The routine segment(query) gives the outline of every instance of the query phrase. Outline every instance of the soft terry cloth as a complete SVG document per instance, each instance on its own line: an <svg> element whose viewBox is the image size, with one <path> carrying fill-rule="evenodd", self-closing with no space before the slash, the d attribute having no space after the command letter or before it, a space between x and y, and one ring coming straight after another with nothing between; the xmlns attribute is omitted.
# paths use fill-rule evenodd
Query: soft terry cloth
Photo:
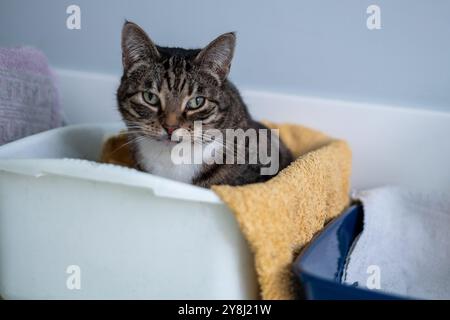
<svg viewBox="0 0 450 320"><path fill-rule="evenodd" d="M426 193L402 189L397 187L386 187L367 191L355 193L355 197L362 201L364 209L364 229L348 259L344 281L349 284L357 284L362 287L366 287L368 276L373 277L369 281L371 287L377 283L373 276L379 271L379 283L382 291L415 298L436 299L450 299L450 236L449 232L450 222L450 194ZM369 266L377 266L369 270Z"/></svg>
<svg viewBox="0 0 450 320"><path fill-rule="evenodd" d="M57 90L54 84L53 77L47 63L45 56L39 51L35 49L26 47L19 48L0 48L0 145L39 132L57 127L62 124L61 115L61 110Z"/></svg>
<svg viewBox="0 0 450 320"><path fill-rule="evenodd" d="M287 124L279 126L267 124L280 129L280 136L297 159L275 177L264 183L259 183L236 187L226 186L216 186L212 188L229 207L236 217L242 231L248 241L255 256L255 264L261 291L262 299L291 299L295 297L291 276L291 264L301 248L309 242L315 233L321 230L326 222L338 215L346 208L349 202L349 181L351 166L351 152L346 142L333 139L319 132L300 126ZM102 156L103 162L132 166L131 159L124 150L113 152L126 141L120 136L111 139L105 144Z"/></svg>

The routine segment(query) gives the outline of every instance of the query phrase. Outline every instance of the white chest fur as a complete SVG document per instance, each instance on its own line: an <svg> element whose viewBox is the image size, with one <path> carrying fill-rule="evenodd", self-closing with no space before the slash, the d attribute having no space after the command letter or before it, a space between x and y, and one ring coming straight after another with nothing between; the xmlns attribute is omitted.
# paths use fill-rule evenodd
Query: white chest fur
<svg viewBox="0 0 450 320"><path fill-rule="evenodd" d="M147 172L178 181L188 183L192 183L193 178L198 174L203 164L175 164L171 157L174 144L169 144L164 141L159 141L151 139L146 139L138 142L137 154L139 163Z"/></svg>

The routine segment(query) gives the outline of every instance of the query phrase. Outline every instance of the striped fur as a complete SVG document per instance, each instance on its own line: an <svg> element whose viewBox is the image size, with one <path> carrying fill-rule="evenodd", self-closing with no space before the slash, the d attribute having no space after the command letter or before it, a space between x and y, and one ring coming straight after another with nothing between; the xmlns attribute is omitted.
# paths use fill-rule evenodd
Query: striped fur
<svg viewBox="0 0 450 320"><path fill-rule="evenodd" d="M138 169L201 186L208 187L213 184L226 184L235 185L267 180L270 176L261 176L259 172L260 164L249 165L207 164L175 169L167 156L174 143L169 141L171 128L183 128L192 132L194 121L202 121L204 130L213 129L234 129L265 128L260 124L253 121L237 89L227 78L230 69L235 43L235 34L227 33L220 36L203 49L187 49L156 46L143 30L134 23L126 22L122 32L122 47L124 72L117 93L118 106L129 132L130 141ZM281 142L280 151L280 169L286 166L292 158L286 147ZM205 97L204 105L194 110L187 108L188 101L197 97ZM150 104L145 99L143 92L150 92L158 97L160 103L156 106ZM187 170L187 173L179 170Z"/></svg>

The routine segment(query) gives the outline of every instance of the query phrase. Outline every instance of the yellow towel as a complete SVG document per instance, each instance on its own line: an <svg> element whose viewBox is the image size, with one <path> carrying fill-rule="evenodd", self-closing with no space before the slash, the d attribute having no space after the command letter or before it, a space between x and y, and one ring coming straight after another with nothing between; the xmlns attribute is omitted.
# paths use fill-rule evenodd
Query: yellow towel
<svg viewBox="0 0 450 320"><path fill-rule="evenodd" d="M292 299L296 296L292 283L291 270L292 262L301 249L310 241L314 234L321 230L326 222L340 214L349 204L349 190L351 167L351 152L347 142L333 139L319 132L302 126L285 124L277 125L265 122L269 127L278 128L282 139L295 156L296 160L272 179L266 182L234 187L230 186L213 186L212 188L234 213L242 231L249 243L255 257L255 266L263 299ZM126 150L117 152L113 151L126 142L124 136L112 137L105 145L101 158L102 162L121 164L133 167L133 163Z"/></svg>

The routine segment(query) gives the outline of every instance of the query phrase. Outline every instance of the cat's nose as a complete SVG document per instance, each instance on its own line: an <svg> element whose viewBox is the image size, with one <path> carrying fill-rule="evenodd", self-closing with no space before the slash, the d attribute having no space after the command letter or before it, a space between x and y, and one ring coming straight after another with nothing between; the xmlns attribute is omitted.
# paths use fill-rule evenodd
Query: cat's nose
<svg viewBox="0 0 450 320"><path fill-rule="evenodd" d="M170 126L164 125L166 126L163 126L166 131L170 137L172 134L177 128L176 126Z"/></svg>

